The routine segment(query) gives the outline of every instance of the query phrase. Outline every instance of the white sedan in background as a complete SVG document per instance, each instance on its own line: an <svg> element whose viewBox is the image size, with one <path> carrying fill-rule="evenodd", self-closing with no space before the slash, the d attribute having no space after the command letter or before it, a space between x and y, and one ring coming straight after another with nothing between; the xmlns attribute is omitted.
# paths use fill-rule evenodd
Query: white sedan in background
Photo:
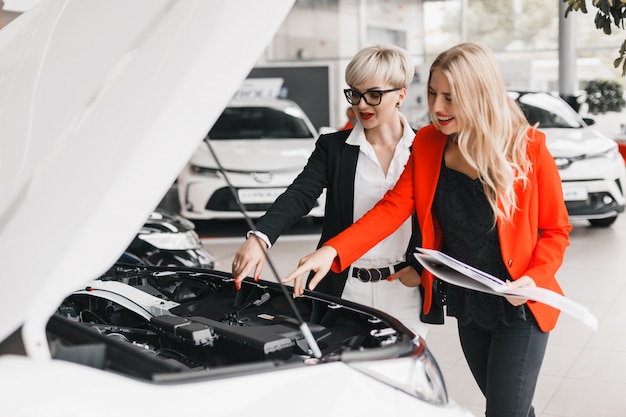
<svg viewBox="0 0 626 417"><path fill-rule="evenodd" d="M249 216L259 218L285 190L302 170L314 148L317 137L316 130L302 109L293 101L279 98L232 99L209 132L208 137L220 160L222 172L205 142L202 142L178 178L178 196L182 215L188 219L203 220L218 218L241 218L243 215L235 197L235 193ZM325 196L324 191L308 216L323 217ZM234 191L229 188L227 180L233 185Z"/></svg>

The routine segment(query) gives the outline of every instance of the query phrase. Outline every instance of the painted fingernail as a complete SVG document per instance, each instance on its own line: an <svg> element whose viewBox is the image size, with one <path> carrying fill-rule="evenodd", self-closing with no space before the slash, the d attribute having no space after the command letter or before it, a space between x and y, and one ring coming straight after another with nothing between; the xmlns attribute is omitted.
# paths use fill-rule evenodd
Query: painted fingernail
<svg viewBox="0 0 626 417"><path fill-rule="evenodd" d="M259 277L257 276L254 277L255 282L258 282L259 281Z"/></svg>

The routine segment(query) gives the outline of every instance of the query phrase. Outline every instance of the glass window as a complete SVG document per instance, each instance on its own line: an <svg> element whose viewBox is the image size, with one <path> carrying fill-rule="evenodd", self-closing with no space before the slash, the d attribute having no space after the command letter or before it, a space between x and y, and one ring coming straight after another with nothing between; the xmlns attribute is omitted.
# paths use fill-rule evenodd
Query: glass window
<svg viewBox="0 0 626 417"><path fill-rule="evenodd" d="M307 126L303 119L296 117L292 114L268 107L227 107L218 119L212 128L209 133L209 139L216 140L261 139L261 138L282 139L308 139L314 137L313 134Z"/></svg>
<svg viewBox="0 0 626 417"><path fill-rule="evenodd" d="M528 120L532 126L539 121L539 128L581 128L584 124L579 115L565 102L561 99L547 94L542 94L528 93L519 95L518 101Z"/></svg>

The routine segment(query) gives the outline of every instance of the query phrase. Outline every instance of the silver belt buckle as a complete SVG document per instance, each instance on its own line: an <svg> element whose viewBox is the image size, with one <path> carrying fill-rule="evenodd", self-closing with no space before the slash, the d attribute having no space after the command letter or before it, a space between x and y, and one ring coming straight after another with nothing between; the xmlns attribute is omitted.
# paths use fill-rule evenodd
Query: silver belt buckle
<svg viewBox="0 0 626 417"><path fill-rule="evenodd" d="M359 268L357 271L357 278L363 282L376 282L382 279L382 272L377 268ZM366 271L368 276L366 278L361 275L362 271ZM373 274L372 271L376 271L377 275L376 278Z"/></svg>

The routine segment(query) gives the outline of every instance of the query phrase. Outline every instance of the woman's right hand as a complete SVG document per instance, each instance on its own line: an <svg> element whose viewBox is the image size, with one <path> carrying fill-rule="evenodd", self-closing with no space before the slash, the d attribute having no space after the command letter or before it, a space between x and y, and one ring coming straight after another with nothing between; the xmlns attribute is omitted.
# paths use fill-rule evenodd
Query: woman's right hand
<svg viewBox="0 0 626 417"><path fill-rule="evenodd" d="M261 239L252 233L239 249L233 258L232 267L232 274L235 280L236 289L239 289L244 278L253 272L255 281L258 281L263 269L265 261L265 253L267 249L266 243Z"/></svg>
<svg viewBox="0 0 626 417"><path fill-rule="evenodd" d="M298 267L283 279L283 283L288 283L294 280L294 296L302 295L298 288L301 288L301 281L303 276L311 271L316 272L308 284L309 290L313 290L317 285L328 273L334 259L337 255L335 248L328 246L322 246L322 247L301 259Z"/></svg>
<svg viewBox="0 0 626 417"><path fill-rule="evenodd" d="M417 287L421 282L421 278L417 271L411 266L407 266L391 275L386 280L391 281L398 279L404 286L409 287Z"/></svg>

